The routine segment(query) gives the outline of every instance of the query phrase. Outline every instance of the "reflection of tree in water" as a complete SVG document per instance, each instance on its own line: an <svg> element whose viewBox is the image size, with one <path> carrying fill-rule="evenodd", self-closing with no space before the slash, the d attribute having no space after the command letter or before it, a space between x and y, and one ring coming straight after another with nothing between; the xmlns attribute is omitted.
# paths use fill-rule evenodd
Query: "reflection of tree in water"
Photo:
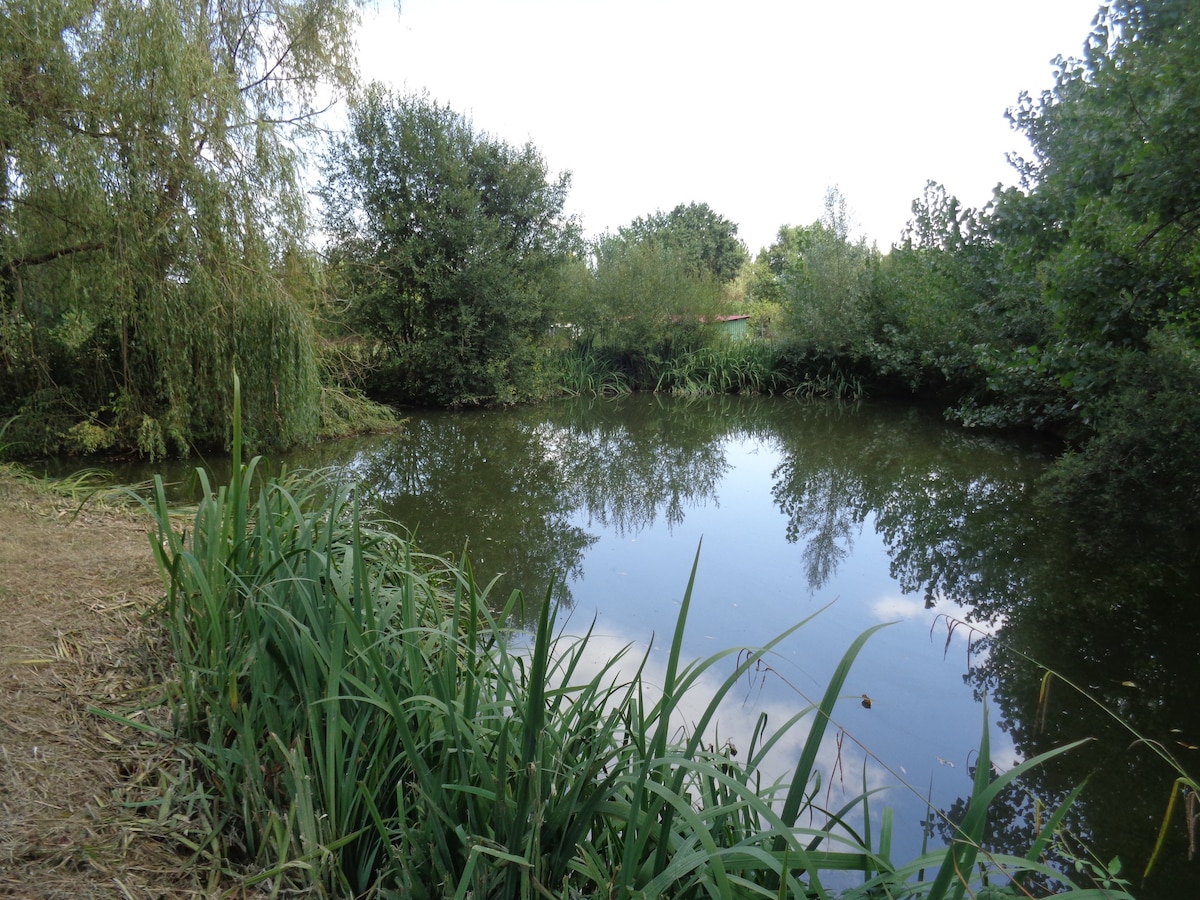
<svg viewBox="0 0 1200 900"><path fill-rule="evenodd" d="M1049 798L1031 792L1024 782L1018 779L1003 786L990 804L981 844L986 853L1024 857L1035 843L1042 826L1066 795ZM958 829L963 824L971 805L968 797L960 797L946 809L930 815L926 822L927 833L931 838L936 836L948 845L960 836ZM1022 884L1029 897L1049 896L1060 891L1062 886L1060 882L1039 873L1028 878ZM1058 853L1058 848L1052 843L1043 853L1041 861L1061 869L1071 864ZM1079 816L1069 814L1062 827L1077 833L1080 827ZM975 776L975 766L970 766L966 774L972 780ZM1000 773L994 766L991 781Z"/></svg>
<svg viewBox="0 0 1200 900"><path fill-rule="evenodd" d="M788 539L806 542L806 564L815 587L832 573L869 516L889 549L891 573L905 592L923 593L928 605L946 598L964 606L969 620L997 628L990 637L976 632L972 667L966 676L980 698L990 694L1021 759L1090 736L1093 741L1034 770L999 794L989 817L985 845L995 853L1025 852L1040 822L1081 783L1088 782L1064 823L1070 833L1089 842L1104 863L1120 853L1127 873L1140 873L1153 847L1175 775L1104 710L1119 713L1146 737L1170 748L1196 772L1200 742L1200 605L1195 602L1200 573L1192 552L1177 541L1151 563L1145 537L1129 535L1125 557L1071 544L1062 536L1075 532L1035 505L1031 494L1044 459L1005 440L873 416L844 430L807 427L783 447L784 457L775 472L774 496L788 518ZM1175 885L1196 883L1197 873L1187 867L1186 829L1180 814L1157 871L1138 893L1139 898L1182 898ZM1052 678L1048 706L1039 708L1043 672L1028 657L1041 661L1094 694L1099 707ZM968 806L965 795L931 822L931 833L949 839Z"/></svg>
<svg viewBox="0 0 1200 900"><path fill-rule="evenodd" d="M1012 443L950 429L912 411L875 411L868 417L834 404L809 404L796 410L805 427L780 430L781 461L774 473L773 496L787 518L787 540L803 544L807 576L814 591L824 585L850 551L863 524L870 516L890 551L891 573L906 592L923 590L928 601L943 594L975 603L994 590L1005 596L1020 586L1011 582L1011 555L1027 538L1027 520L1013 514L1015 504L1025 503L1028 480L1041 464L1038 454L1016 450Z"/></svg>
<svg viewBox="0 0 1200 900"><path fill-rule="evenodd" d="M558 465L570 505L586 513L592 522L621 536L634 535L655 523L660 513L670 527L682 524L687 509L710 502L718 503L717 486L729 468L722 443L729 425L713 411L712 402L685 406L658 398L637 396L618 403L592 400L557 404L549 409L543 433L550 455Z"/></svg>
<svg viewBox="0 0 1200 900"><path fill-rule="evenodd" d="M415 415L400 435L364 444L340 466L374 486L387 514L415 533L416 543L427 551L453 556L463 551L462 536L468 532L485 535L466 551L481 580L503 572L501 587L521 589L535 603L553 581L556 602L570 603L570 581L580 576L584 551L598 538L571 521L582 511L592 523L620 534L636 534L662 517L670 526L682 523L687 509L716 499L716 487L728 468L722 441L730 425L717 402L689 407L655 398L632 398L626 402L572 401L519 411Z"/></svg>
<svg viewBox="0 0 1200 900"><path fill-rule="evenodd" d="M780 428L778 444L782 458L773 473L772 495L787 518L786 536L789 543L802 543L806 574L811 589L818 590L824 585L851 551L866 514L865 496L867 473L858 455L869 427L866 419L844 406L830 403L811 403L797 406L795 413L803 428Z"/></svg>
<svg viewBox="0 0 1200 900"><path fill-rule="evenodd" d="M597 538L570 523L571 508L560 492L560 472L532 420L499 412L415 417L401 434L360 451L345 466L374 487L386 514L410 530L420 548L454 558L465 551L477 576L484 582L501 572L499 584L505 595L515 588L523 591L532 611L552 583L556 602L570 603L569 579L580 575L583 553ZM474 545L464 547L464 533L483 534Z"/></svg>
<svg viewBox="0 0 1200 900"><path fill-rule="evenodd" d="M1079 566L1080 550L1066 540L1048 541L1045 555L1029 561L1029 598L994 611L1006 623L997 636L986 640L986 656L967 676L979 694L990 691L1019 752L1027 757L1080 738L1092 738L1086 745L1031 773L1027 780L1034 793L1045 798L1059 797L1086 779L1087 785L1076 804L1079 821L1104 862L1119 854L1128 873L1140 874L1152 852L1177 772L1154 753L1155 746L1171 755L1194 778L1200 770L1200 686L1195 675L1200 669L1200 607L1195 603L1200 574L1193 552L1180 553L1177 546L1158 558L1150 576L1145 549L1133 534L1127 543L1140 549L1135 553L1110 553L1102 565ZM1150 877L1134 891L1139 898L1191 898L1200 874L1188 859L1188 835L1182 812L1177 812L1161 857ZM1051 676L1043 699L1043 665L1064 677ZM1113 717L1118 716L1146 740L1140 740ZM1095 702L1078 693L1065 679L1085 690Z"/></svg>
<svg viewBox="0 0 1200 900"><path fill-rule="evenodd" d="M1107 540L1103 551L1078 543L1077 529L1064 524L1070 512L1041 509L1032 502L1028 471L1017 460L1007 472L995 466L986 482L972 474L968 453L949 453L936 470L896 467L884 481L886 492L870 497L878 527L892 554L891 570L906 591L922 590L927 599L949 598L967 607L972 621L991 623L993 634L976 635L974 661L966 677L979 698L991 697L1020 757L1026 758L1086 737L1090 742L1033 770L996 802L989 823L989 849L1006 853L1027 844L1034 819L1030 804L1033 796L1051 810L1078 785L1087 782L1066 822L1073 834L1085 838L1103 863L1120 855L1126 874L1139 874L1150 856L1177 772L1151 752L1154 745L1168 751L1192 776L1200 773L1200 710L1200 606L1195 602L1200 576L1189 525L1179 520L1177 534L1147 540L1147 534L1129 534L1124 542ZM1187 861L1187 828L1179 813L1154 873L1134 891L1139 898L1190 898L1199 873ZM962 798L947 812L952 820L966 808ZM1147 740L1140 740L1113 716L1118 716ZM1079 694L1068 682L1080 686L1092 699ZM1057 673L1045 682L1045 666Z"/></svg>
<svg viewBox="0 0 1200 900"><path fill-rule="evenodd" d="M928 601L946 598L964 606L971 621L991 623L993 634L979 638L967 678L980 698L989 695L1000 713L999 726L1010 733L1019 756L1027 758L1081 738L1096 739L1032 772L998 799L989 824L990 849L1009 853L1028 840L1033 823L1031 797L1052 809L1079 784L1088 782L1067 821L1072 832L1087 839L1104 863L1120 854L1127 872L1140 873L1153 847L1175 774L1105 710L1124 716L1140 733L1179 754L1200 755L1181 747L1200 744L1200 686L1197 682L1200 609L1195 602L1200 575L1191 546L1150 542L1129 534L1122 555L1110 541L1103 555L1073 542L1055 514L1032 503L1037 466L997 442L985 479L975 457L986 449L972 433L943 433L937 467L902 462L877 443L869 446L884 477L866 496L891 555L891 570L905 591L922 591ZM1198 873L1186 867L1186 831L1179 820L1157 871L1137 894L1141 898L1193 896L1168 886L1195 882ZM1052 677L1048 705L1040 707L1044 670L1030 660L1043 663L1095 696L1099 706Z"/></svg>
<svg viewBox="0 0 1200 900"><path fill-rule="evenodd" d="M970 607L976 616L986 617L990 610L1026 596L1024 564L1041 540L1029 512L1029 485L1042 464L1033 454L1004 453L991 441L950 433L944 435L937 461L929 466L914 467L900 464L881 469L883 492L874 498L877 528L889 549L891 573L905 592L922 592L929 607L942 597ZM979 458L984 452L990 457L985 468Z"/></svg>
<svg viewBox="0 0 1200 900"><path fill-rule="evenodd" d="M850 503L862 485L855 472L830 468L813 471L799 471L794 457L790 457L777 467L772 476L776 479L773 494L788 519L786 530L787 540L791 543L803 542L803 555L807 580L813 591L823 587L852 549L854 539L861 529L862 520Z"/></svg>

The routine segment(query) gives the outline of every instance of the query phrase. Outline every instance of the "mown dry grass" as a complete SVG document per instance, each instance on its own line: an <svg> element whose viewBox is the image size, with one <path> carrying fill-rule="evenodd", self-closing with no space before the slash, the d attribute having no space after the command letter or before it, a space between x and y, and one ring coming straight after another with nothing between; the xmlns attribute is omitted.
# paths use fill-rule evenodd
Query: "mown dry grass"
<svg viewBox="0 0 1200 900"><path fill-rule="evenodd" d="M168 818L157 803L174 767L169 746L88 711L97 708L124 714L159 695L160 636L144 615L162 594L148 542L149 521L132 511L69 503L19 481L0 466L0 895L42 900L53 898L169 898L237 894L208 866L199 868L179 835L188 825Z"/></svg>

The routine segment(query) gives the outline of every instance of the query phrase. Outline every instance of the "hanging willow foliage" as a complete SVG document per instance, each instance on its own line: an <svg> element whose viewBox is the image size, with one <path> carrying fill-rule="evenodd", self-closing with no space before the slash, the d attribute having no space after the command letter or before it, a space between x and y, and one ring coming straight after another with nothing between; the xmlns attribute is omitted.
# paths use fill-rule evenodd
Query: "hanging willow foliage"
<svg viewBox="0 0 1200 900"><path fill-rule="evenodd" d="M307 228L298 175L298 139L321 104L319 85L348 88L353 81L352 38L358 0L269 0L251 5L228 0L0 0L0 415L22 414L16 426L25 453L135 446L150 456L227 443L233 366L241 372L249 434L259 445L286 445L312 438L317 429L320 389L309 314L285 289L284 260L302 245Z"/></svg>

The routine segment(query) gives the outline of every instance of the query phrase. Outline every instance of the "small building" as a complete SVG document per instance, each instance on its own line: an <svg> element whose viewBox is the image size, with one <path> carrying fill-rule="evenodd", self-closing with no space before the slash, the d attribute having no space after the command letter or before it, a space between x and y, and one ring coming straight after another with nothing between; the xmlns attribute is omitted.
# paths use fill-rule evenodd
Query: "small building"
<svg viewBox="0 0 1200 900"><path fill-rule="evenodd" d="M750 315L746 314L737 314L735 315L723 315L715 317L714 321L718 324L720 332L730 340L735 341L741 340L748 336Z"/></svg>

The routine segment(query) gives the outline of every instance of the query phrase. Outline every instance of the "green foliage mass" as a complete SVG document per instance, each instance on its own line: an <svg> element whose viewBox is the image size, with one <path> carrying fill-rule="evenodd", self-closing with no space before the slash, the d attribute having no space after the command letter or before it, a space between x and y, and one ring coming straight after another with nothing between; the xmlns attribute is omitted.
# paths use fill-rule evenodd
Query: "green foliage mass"
<svg viewBox="0 0 1200 900"><path fill-rule="evenodd" d="M5 3L0 18L0 412L23 413L10 436L27 454L134 446L152 457L227 441L231 361L243 372L254 441L282 445L310 439L317 431L318 376L309 317L285 288L279 272L285 253L300 244L306 227L293 138L316 109L318 82L349 85L355 5L351 0L286 0L250 5L224 0L199 5L178 0L34 0Z"/></svg>
<svg viewBox="0 0 1200 900"><path fill-rule="evenodd" d="M630 243L618 240L604 244L598 250L593 280L587 300L587 319L583 321L593 345L624 353L631 361L665 357L704 345L710 339L712 318L721 312L721 290L714 275L696 272L681 252L656 242ZM645 371L634 361L632 368L635 375Z"/></svg>
<svg viewBox="0 0 1200 900"><path fill-rule="evenodd" d="M772 282L768 296L777 298L782 306L790 342L805 352L818 352L836 355L858 355L878 326L870 289L878 254L863 238L851 241L849 217L845 200L835 187L827 192L825 213L819 221L808 227L781 227L777 242L765 252L765 263Z"/></svg>
<svg viewBox="0 0 1200 900"><path fill-rule="evenodd" d="M531 144L518 148L476 132L470 120L422 95L401 96L374 84L352 103L349 132L333 140L327 151L321 189L332 262L344 293L346 322L380 344L384 356L373 388L390 399L442 405L469 405L517 400L538 394L539 348L554 322L555 307L545 287L567 261L576 238L576 227L562 216L569 176L550 177L544 160Z"/></svg>
<svg viewBox="0 0 1200 900"><path fill-rule="evenodd" d="M833 190L823 219L805 228L786 227L754 263L746 283L750 300L780 308L780 337L790 348L792 368L824 361L876 390L890 388L936 394L965 424L1049 429L1069 440L1072 452L1055 474L1058 497L1118 497L1137 484L1171 506L1194 506L1200 494L1200 406L1194 389L1200 336L1195 310L1200 264L1200 37L1194 25L1200 15L1196 0L1116 0L1103 6L1080 57L1057 59L1055 85L1036 98L1024 94L1008 115L1033 146L1029 159L1014 158L1020 184L999 191L984 210L967 210L940 185L931 182L913 206L913 219L901 242L882 259L849 238L843 202Z"/></svg>
<svg viewBox="0 0 1200 900"><path fill-rule="evenodd" d="M1017 161L1023 185L997 195L990 216L990 230L1016 271L1038 285L1037 299L1048 324L1037 342L996 349L990 366L1000 404L1020 407L1020 398L1043 398L1031 414L1066 420L1084 442L1059 473L1061 482L1074 481L1073 493L1117 491L1131 480L1161 494L1164 502L1193 504L1200 490L1200 439L1194 390L1200 333L1195 326L1194 301L1200 268L1200 44L1195 24L1200 7L1194 0L1116 1L1102 8L1080 59L1059 59L1056 85L1036 100L1026 95L1009 115L1033 145L1032 158Z"/></svg>
<svg viewBox="0 0 1200 900"><path fill-rule="evenodd" d="M912 203L913 216L900 242L880 261L872 288L879 326L868 348L875 378L921 393L935 394L952 403L971 399L985 388L988 375L983 361L992 348L1031 345L1039 340L1049 323L1030 276L1014 269L1002 246L990 236L985 212L965 208L941 184L929 181L922 196Z"/></svg>
<svg viewBox="0 0 1200 900"><path fill-rule="evenodd" d="M559 281L560 313L567 338L559 343L561 376L570 391L587 390L586 383L603 386L605 392L633 389L662 389L664 376L677 361L720 342L719 317L735 310L728 298L730 280L745 260L745 249L736 238L736 227L703 204L693 204L635 220L632 224L594 240L589 264L578 259L569 270L570 277ZM610 377L598 376L597 371L607 371Z"/></svg>
<svg viewBox="0 0 1200 900"><path fill-rule="evenodd" d="M768 338L777 351L771 381L785 392L811 396L859 396L863 392L860 377L870 366L870 356L878 350L875 339L885 325L876 286L881 256L864 238L852 239L850 216L845 198L835 186L827 191L824 216L809 226L782 226L775 240L747 267L743 282L755 332Z"/></svg>
<svg viewBox="0 0 1200 900"><path fill-rule="evenodd" d="M660 211L645 217L640 217L618 231L618 239L634 244L655 243L673 251L685 261L693 275L710 274L722 283L728 283L736 277L749 258L745 246L737 236L738 226L718 214L705 203L694 203L677 205L668 214Z"/></svg>

